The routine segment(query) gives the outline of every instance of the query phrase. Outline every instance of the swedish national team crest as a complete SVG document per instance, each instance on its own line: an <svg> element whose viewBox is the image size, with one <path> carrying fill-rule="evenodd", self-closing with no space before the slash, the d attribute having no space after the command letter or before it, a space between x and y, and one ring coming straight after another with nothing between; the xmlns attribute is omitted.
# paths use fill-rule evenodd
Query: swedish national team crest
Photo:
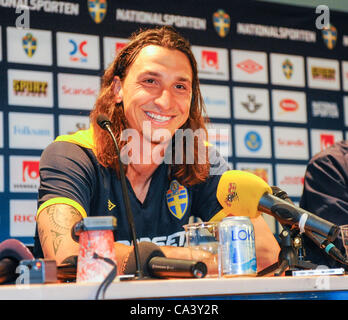
<svg viewBox="0 0 348 320"><path fill-rule="evenodd" d="M189 201L187 189L183 186L176 180L173 180L171 183L166 195L167 200L167 204L170 211L176 218L181 219L185 214L188 208L188 201Z"/></svg>
<svg viewBox="0 0 348 320"><path fill-rule="evenodd" d="M293 65L289 59L287 59L283 62L282 67L283 73L286 78L289 79L290 79L293 73Z"/></svg>
<svg viewBox="0 0 348 320"><path fill-rule="evenodd" d="M333 25L329 24L328 26L323 28L322 32L322 36L325 44L328 48L328 49L332 50L335 46L337 41L337 30Z"/></svg>
<svg viewBox="0 0 348 320"><path fill-rule="evenodd" d="M24 50L28 57L32 57L34 54L36 50L37 46L37 40L31 33L27 33L22 39L22 45Z"/></svg>
<svg viewBox="0 0 348 320"><path fill-rule="evenodd" d="M92 18L94 21L94 22L98 24L102 22L106 15L107 9L107 0L89 0L87 1L88 9L89 13Z"/></svg>
<svg viewBox="0 0 348 320"><path fill-rule="evenodd" d="M224 37L229 33L230 27L230 16L221 9L218 10L218 11L213 14L213 24L215 28L215 29L220 37Z"/></svg>

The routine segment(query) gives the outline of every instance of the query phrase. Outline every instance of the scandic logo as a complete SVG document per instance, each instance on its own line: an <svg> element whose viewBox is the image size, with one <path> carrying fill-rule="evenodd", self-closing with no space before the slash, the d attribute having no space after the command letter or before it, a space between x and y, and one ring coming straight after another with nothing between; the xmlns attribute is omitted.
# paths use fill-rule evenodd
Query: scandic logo
<svg viewBox="0 0 348 320"><path fill-rule="evenodd" d="M287 146L302 147L304 146L304 142L303 141L299 139L295 140L290 140L280 139L280 137L278 140L278 144L281 146Z"/></svg>
<svg viewBox="0 0 348 320"><path fill-rule="evenodd" d="M63 94L70 95L78 95L93 96L97 95L97 90L89 87L87 88L77 88L69 87L66 85L64 85L62 86Z"/></svg>
<svg viewBox="0 0 348 320"><path fill-rule="evenodd" d="M13 88L14 92L17 96L18 94L22 95L33 96L47 95L47 91L48 83L44 81L38 81L18 80L13 80Z"/></svg>
<svg viewBox="0 0 348 320"><path fill-rule="evenodd" d="M287 112L292 112L298 110L299 106L297 102L295 100L291 99L282 99L279 103L281 109Z"/></svg>
<svg viewBox="0 0 348 320"><path fill-rule="evenodd" d="M237 64L237 67L246 72L250 74L252 74L262 70L263 68L264 67L253 60L252 59L248 59L246 60L241 62Z"/></svg>

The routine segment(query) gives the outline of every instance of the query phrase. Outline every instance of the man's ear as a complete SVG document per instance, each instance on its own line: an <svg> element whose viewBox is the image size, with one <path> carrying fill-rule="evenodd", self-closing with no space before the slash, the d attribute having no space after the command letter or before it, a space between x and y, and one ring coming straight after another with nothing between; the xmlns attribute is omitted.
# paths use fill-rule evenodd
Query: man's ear
<svg viewBox="0 0 348 320"><path fill-rule="evenodd" d="M115 76L113 82L113 90L115 95L115 99L116 103L121 103L123 99L123 95L122 84L120 78L117 76Z"/></svg>

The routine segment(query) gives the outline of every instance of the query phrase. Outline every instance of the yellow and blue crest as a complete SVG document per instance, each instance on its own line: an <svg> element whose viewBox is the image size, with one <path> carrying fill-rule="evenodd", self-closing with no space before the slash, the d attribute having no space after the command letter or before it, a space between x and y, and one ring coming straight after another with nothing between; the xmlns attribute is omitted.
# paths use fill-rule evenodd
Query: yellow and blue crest
<svg viewBox="0 0 348 320"><path fill-rule="evenodd" d="M89 13L94 22L98 24L102 22L106 15L107 9L107 0L88 0L87 3Z"/></svg>
<svg viewBox="0 0 348 320"><path fill-rule="evenodd" d="M36 50L37 46L37 40L31 33L27 33L22 39L22 45L25 52L28 56L28 57L32 57L34 54Z"/></svg>
<svg viewBox="0 0 348 320"><path fill-rule="evenodd" d="M220 37L224 37L229 33L230 27L230 17L224 10L220 9L218 11L213 14L213 24L216 31Z"/></svg>
<svg viewBox="0 0 348 320"><path fill-rule="evenodd" d="M173 180L170 184L169 190L167 191L166 196L168 208L171 213L178 219L182 219L186 212L188 208L188 201L189 199L187 189L178 182L177 180Z"/></svg>
<svg viewBox="0 0 348 320"><path fill-rule="evenodd" d="M337 41L337 30L333 25L329 24L328 26L323 28L322 32L322 36L325 44L328 48L328 49L332 50L335 46Z"/></svg>
<svg viewBox="0 0 348 320"><path fill-rule="evenodd" d="M287 79L290 79L293 73L293 65L289 59L287 59L283 62L282 67L283 73Z"/></svg>

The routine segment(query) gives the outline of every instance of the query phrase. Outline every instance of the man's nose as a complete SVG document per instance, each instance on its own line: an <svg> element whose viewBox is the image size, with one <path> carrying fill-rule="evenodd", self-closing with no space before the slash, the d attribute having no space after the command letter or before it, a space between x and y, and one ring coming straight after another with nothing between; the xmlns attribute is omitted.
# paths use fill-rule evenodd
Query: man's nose
<svg viewBox="0 0 348 320"><path fill-rule="evenodd" d="M172 95L169 89L163 89L155 100L155 104L163 110L168 110L171 108L172 100Z"/></svg>

